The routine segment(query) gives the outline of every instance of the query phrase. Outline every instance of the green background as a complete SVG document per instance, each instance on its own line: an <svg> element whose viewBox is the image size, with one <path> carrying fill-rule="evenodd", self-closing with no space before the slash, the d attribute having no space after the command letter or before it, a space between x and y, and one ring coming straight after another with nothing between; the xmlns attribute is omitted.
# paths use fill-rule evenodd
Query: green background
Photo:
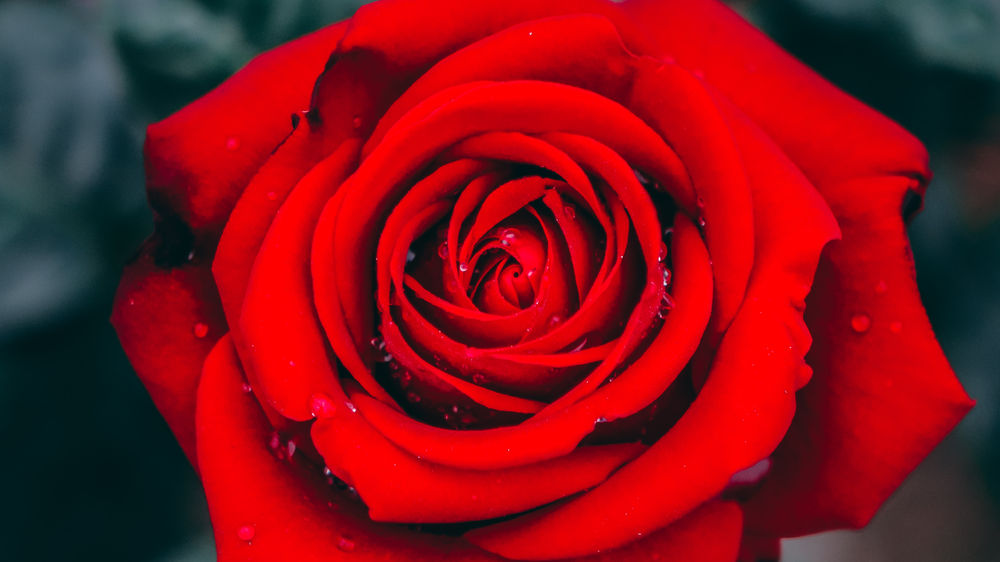
<svg viewBox="0 0 1000 562"><path fill-rule="evenodd" d="M72 1L0 1L0 447L0 558L7 560L56 560L196 561L214 559L207 516L197 479L126 361L106 318L122 264L152 228L144 199L141 148L144 127L199 96L246 63L256 53L350 14L360 2L297 0L80 0ZM786 559L795 561L860 560L881 561L1000 560L1000 463L997 366L1000 362L1000 97L1000 1L984 0L760 0L733 4L781 44L843 88L904 124L929 146L936 175L923 212L911 228L921 290L942 344L960 377L979 405L892 499L864 533L839 532L786 542Z"/></svg>

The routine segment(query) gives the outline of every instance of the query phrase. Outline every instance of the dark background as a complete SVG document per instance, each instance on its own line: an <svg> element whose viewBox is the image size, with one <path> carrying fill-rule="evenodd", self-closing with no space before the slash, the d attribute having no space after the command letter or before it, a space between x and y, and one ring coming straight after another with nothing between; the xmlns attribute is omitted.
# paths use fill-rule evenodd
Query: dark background
<svg viewBox="0 0 1000 562"><path fill-rule="evenodd" d="M212 561L209 521L196 477L127 362L107 320L121 265L152 228L144 200L141 149L144 128L210 89L260 51L350 14L360 2L325 0L87 0L54 2L0 0L0 447L0 558L8 560ZM941 343L978 407L909 479L864 532L839 532L784 542L788 561L1000 561L1000 463L997 366L1000 362L1000 95L1000 1L991 0L758 0L734 5L781 44L843 88L899 121L928 145L936 175L923 212L911 228L921 291Z"/></svg>

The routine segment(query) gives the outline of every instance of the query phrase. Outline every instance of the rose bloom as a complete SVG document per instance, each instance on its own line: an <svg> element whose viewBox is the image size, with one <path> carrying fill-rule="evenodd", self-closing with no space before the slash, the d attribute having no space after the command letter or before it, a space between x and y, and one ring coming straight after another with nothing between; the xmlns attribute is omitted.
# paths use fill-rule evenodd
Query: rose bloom
<svg viewBox="0 0 1000 562"><path fill-rule="evenodd" d="M217 89L147 130L147 188L157 228L125 272L112 316L124 349L205 485L220 560L753 560L778 557L778 538L866 524L884 500L972 406L934 339L917 291L904 222L917 210L930 175L924 147L900 127L828 84L715 0L601 2L517 0L480 2L381 0L336 24L263 54Z"/></svg>

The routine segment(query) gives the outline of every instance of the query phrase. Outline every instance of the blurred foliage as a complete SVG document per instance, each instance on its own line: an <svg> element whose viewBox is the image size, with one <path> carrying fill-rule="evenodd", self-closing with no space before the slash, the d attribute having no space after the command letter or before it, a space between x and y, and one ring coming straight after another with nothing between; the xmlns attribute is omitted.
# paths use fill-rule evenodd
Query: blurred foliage
<svg viewBox="0 0 1000 562"><path fill-rule="evenodd" d="M351 14L360 0L102 0L48 1L0 1L0 432L8 454L0 472L6 506L0 532L6 560L156 560L207 530L205 507L194 475L128 365L106 320L121 266L152 227L142 187L141 143L145 126L192 101L241 67L256 53ZM960 430L961 450L978 454L985 474L1000 474L997 366L1000 362L1000 260L1000 12L996 0L743 0L737 7L783 46L844 89L898 120L928 144L937 175L924 211L911 228L922 291L943 346L979 406ZM169 559L199 560L211 554L211 543L201 538L191 550L174 552Z"/></svg>

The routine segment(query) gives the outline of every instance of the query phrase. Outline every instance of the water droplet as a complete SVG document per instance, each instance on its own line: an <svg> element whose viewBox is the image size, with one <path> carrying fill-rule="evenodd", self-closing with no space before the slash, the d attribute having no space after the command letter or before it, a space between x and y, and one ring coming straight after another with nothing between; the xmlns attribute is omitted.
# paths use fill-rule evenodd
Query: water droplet
<svg viewBox="0 0 1000 562"><path fill-rule="evenodd" d="M659 261L662 262L667 258L669 252L668 247L665 242L661 241L658 258Z"/></svg>
<svg viewBox="0 0 1000 562"><path fill-rule="evenodd" d="M706 227L707 223L706 219L703 215L699 215L697 219L697 223L699 227L699 228L703 229Z"/></svg>
<svg viewBox="0 0 1000 562"><path fill-rule="evenodd" d="M286 445L287 454L290 459L295 453L297 448L296 444L293 440L289 440Z"/></svg>
<svg viewBox="0 0 1000 562"><path fill-rule="evenodd" d="M530 269L526 272L526 276L530 279L531 279L537 274L537 270L533 268L531 269Z"/></svg>
<svg viewBox="0 0 1000 562"><path fill-rule="evenodd" d="M505 242L508 244L512 243L517 237L519 233L517 229L511 228L507 228L500 232L500 238L502 243Z"/></svg>
<svg viewBox="0 0 1000 562"><path fill-rule="evenodd" d="M599 416L595 421L595 423L604 423L608 422L608 419L604 416Z"/></svg>
<svg viewBox="0 0 1000 562"><path fill-rule="evenodd" d="M193 261L195 256L195 252L196 251L193 250L189 251L185 259L189 262Z"/></svg>
<svg viewBox="0 0 1000 562"><path fill-rule="evenodd" d="M207 324L199 322L194 325L193 329L193 333L196 338L202 338L206 337L209 331L209 328Z"/></svg>
<svg viewBox="0 0 1000 562"><path fill-rule="evenodd" d="M888 285L885 280L880 280L875 287L875 292L878 294L883 294L887 293L888 289Z"/></svg>
<svg viewBox="0 0 1000 562"><path fill-rule="evenodd" d="M246 542L250 542L255 536L256 531L253 525L248 524L242 526L238 528L237 533L237 537L241 540Z"/></svg>
<svg viewBox="0 0 1000 562"><path fill-rule="evenodd" d="M229 137L226 141L225 145L226 149L230 151L234 151L238 149L240 145L240 140L236 137Z"/></svg>
<svg viewBox="0 0 1000 562"><path fill-rule="evenodd" d="M448 247L447 242L442 242L438 247L437 253L442 260L448 259Z"/></svg>
<svg viewBox="0 0 1000 562"><path fill-rule="evenodd" d="M468 264L464 262L460 262L458 265L458 270L461 272L468 272L469 268Z"/></svg>
<svg viewBox="0 0 1000 562"><path fill-rule="evenodd" d="M672 297L669 293L664 293L661 301L659 310L657 312L657 317L660 319L665 319L668 314L675 306L674 301Z"/></svg>
<svg viewBox="0 0 1000 562"><path fill-rule="evenodd" d="M252 388L250 384L246 382L242 383L241 388L242 392L248 394L252 392Z"/></svg>
<svg viewBox="0 0 1000 562"><path fill-rule="evenodd" d="M415 403L419 403L421 400L421 396L415 392L410 391L412 392L408 392L406 396L408 401Z"/></svg>
<svg viewBox="0 0 1000 562"><path fill-rule="evenodd" d="M567 218L573 221L576 217L576 212L575 208L571 205L566 205L564 208L564 213Z"/></svg>
<svg viewBox="0 0 1000 562"><path fill-rule="evenodd" d="M480 373L476 373L472 375L472 381L476 384L482 384L486 382L486 376Z"/></svg>
<svg viewBox="0 0 1000 562"><path fill-rule="evenodd" d="M772 462L769 458L765 458L749 467L739 471L732 475L729 482L729 487L734 488L740 488L754 485L760 482L769 472L771 468Z"/></svg>
<svg viewBox="0 0 1000 562"><path fill-rule="evenodd" d="M890 323L889 328L891 332L897 334L902 332L903 326L902 322L897 320Z"/></svg>
<svg viewBox="0 0 1000 562"><path fill-rule="evenodd" d="M859 334L867 332L871 325L871 317L863 313L858 313L853 316L850 321L852 330Z"/></svg>
<svg viewBox="0 0 1000 562"><path fill-rule="evenodd" d="M356 547L356 542L350 538L342 534L338 539L337 545L338 549L344 552L353 552Z"/></svg>
<svg viewBox="0 0 1000 562"><path fill-rule="evenodd" d="M336 407L332 400L327 395L317 393L313 395L310 400L310 412L313 417L322 418L332 418L336 411Z"/></svg>
<svg viewBox="0 0 1000 562"><path fill-rule="evenodd" d="M352 120L352 123L355 129L357 129L361 127L362 123L362 119L359 115L355 115Z"/></svg>
<svg viewBox="0 0 1000 562"><path fill-rule="evenodd" d="M407 250L406 258L405 259L407 264L408 264L412 263L415 259L416 255L412 250Z"/></svg>
<svg viewBox="0 0 1000 562"><path fill-rule="evenodd" d="M277 200L277 193L274 191L268 191L266 194L266 198L269 200L273 201Z"/></svg>
<svg viewBox="0 0 1000 562"><path fill-rule="evenodd" d="M633 168L633 172L638 182L645 187L652 183L648 177L641 171Z"/></svg>
<svg viewBox="0 0 1000 562"><path fill-rule="evenodd" d="M670 269L666 267L661 265L660 269L661 271L661 281L663 287L667 287L671 284L672 274Z"/></svg>
<svg viewBox="0 0 1000 562"><path fill-rule="evenodd" d="M350 412L355 413L357 412L357 407L351 402L349 401L345 403L345 406Z"/></svg>
<svg viewBox="0 0 1000 562"><path fill-rule="evenodd" d="M276 432L272 432L271 437L269 443L269 447L272 449L279 449L281 446L281 438L278 432L274 431Z"/></svg>
<svg viewBox="0 0 1000 562"><path fill-rule="evenodd" d="M699 195L696 199L696 205L699 210L703 210L705 208L706 204L704 199L700 196Z"/></svg>

